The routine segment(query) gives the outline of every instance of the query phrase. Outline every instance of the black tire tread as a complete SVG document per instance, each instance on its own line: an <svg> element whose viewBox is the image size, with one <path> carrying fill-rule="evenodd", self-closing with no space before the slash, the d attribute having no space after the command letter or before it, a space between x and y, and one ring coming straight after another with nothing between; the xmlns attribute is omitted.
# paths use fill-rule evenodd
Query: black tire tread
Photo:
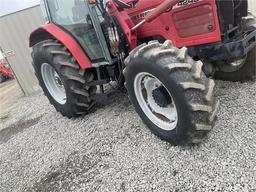
<svg viewBox="0 0 256 192"><path fill-rule="evenodd" d="M161 45L158 41L152 41L147 44L143 44L139 46L130 53L129 57L124 61L127 66L132 60L136 60L139 56L147 59L151 59L157 63L162 63L161 65L169 72L169 76L176 79L177 84L184 93L187 99L187 102L190 107L190 113L192 116L193 128L189 129L188 136L185 144L197 143L201 142L205 135L213 128L219 106L219 102L216 101L214 95L215 84L213 80L207 78L204 74L202 70L203 63L200 61L195 61L191 58L188 55L186 48L178 49L172 45L171 41L167 41ZM191 91L197 95L200 95L201 99L197 99L197 102L191 100L189 96ZM168 62L173 59L176 62ZM124 74L126 77L126 70L124 70Z"/></svg>
<svg viewBox="0 0 256 192"><path fill-rule="evenodd" d="M40 51L52 58L53 63L52 63L66 85L66 89L70 92L69 99L71 101L71 105L70 109L64 110L57 105L48 92L44 90L45 95L47 96L50 102L56 109L59 112L64 116L70 118L79 116L86 113L94 106L95 102L91 98L92 93L88 90L92 88L89 86L86 90L83 86L87 83L90 83L86 77L91 76L91 82L94 78L94 74L88 70L81 70L79 65L69 51L59 42L55 40L46 40L34 46L32 54L33 60L37 59L35 57ZM44 87L44 83L39 73L37 63L33 62L33 63L39 83L42 88Z"/></svg>

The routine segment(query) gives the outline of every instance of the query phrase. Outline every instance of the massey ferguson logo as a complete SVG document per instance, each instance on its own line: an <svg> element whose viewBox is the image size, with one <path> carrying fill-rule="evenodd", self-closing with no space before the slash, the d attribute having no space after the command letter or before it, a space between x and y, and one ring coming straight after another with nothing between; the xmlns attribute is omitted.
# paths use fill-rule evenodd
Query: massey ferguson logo
<svg viewBox="0 0 256 192"><path fill-rule="evenodd" d="M174 6L173 9L178 8L189 5L195 3L202 1L200 0L185 0L181 2Z"/></svg>

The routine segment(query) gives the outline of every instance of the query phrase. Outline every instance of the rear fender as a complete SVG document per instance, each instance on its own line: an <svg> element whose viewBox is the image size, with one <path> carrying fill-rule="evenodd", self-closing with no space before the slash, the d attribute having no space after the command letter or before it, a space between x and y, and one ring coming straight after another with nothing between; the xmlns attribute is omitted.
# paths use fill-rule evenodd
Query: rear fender
<svg viewBox="0 0 256 192"><path fill-rule="evenodd" d="M59 40L71 53L78 63L82 69L92 68L92 66L91 62L81 47L76 41L73 37L59 27L53 24L48 24L40 27L31 33L29 40L29 46L31 47L45 40L50 39L54 39L52 38Z"/></svg>

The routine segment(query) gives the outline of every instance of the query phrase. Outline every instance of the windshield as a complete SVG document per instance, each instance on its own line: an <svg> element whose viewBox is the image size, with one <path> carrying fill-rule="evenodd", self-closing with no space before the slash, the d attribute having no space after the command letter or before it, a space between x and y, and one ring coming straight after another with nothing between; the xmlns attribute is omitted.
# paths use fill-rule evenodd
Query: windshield
<svg viewBox="0 0 256 192"><path fill-rule="evenodd" d="M89 13L88 8L83 0L49 0L48 3L49 9L51 14L52 20L61 25L67 25L80 23L84 21L85 21L87 14Z"/></svg>
<svg viewBox="0 0 256 192"><path fill-rule="evenodd" d="M95 30L90 16L90 12L88 7L84 0L48 0L47 2L52 22L59 26L63 27L67 31L78 41L86 53L92 61L96 61L104 59L103 52L99 43L99 41Z"/></svg>

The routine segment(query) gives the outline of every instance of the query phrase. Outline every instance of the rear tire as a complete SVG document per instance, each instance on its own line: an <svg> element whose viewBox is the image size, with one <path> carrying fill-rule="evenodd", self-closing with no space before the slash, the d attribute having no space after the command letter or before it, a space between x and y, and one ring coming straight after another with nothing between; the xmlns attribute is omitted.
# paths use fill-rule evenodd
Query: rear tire
<svg viewBox="0 0 256 192"><path fill-rule="evenodd" d="M60 42L52 40L48 40L40 43L34 46L32 54L33 60L33 64L37 78L41 87L48 98L50 102L56 109L59 112L64 116L69 117L67 118L77 117L88 112L94 105L95 102L93 101L92 97L96 90L96 86L90 86L87 84L94 80L94 73L90 70L82 70L74 58L71 54ZM60 101L59 97L54 94L54 89L50 87L52 81L48 81L47 77L50 77L46 69L46 73L44 69L51 68L48 71L54 70L54 74L58 77L59 84L65 91L65 97L63 96L63 92L59 94L62 95L64 101Z"/></svg>
<svg viewBox="0 0 256 192"><path fill-rule="evenodd" d="M202 71L202 62L197 62L188 56L186 48L180 49L175 48L168 40L163 45L156 41L152 41L147 44L143 44L132 51L126 61L126 67L124 71L124 75L126 80L125 84L131 101L139 115L143 121L155 135L166 141L170 142L176 145L183 145L197 143L201 142L204 137L212 128L214 124L219 104L214 97L214 90L215 84L213 80L207 78ZM150 105L148 91L145 97L145 90L143 96L152 113L150 116L146 111L137 93L138 88L134 85L141 85L136 83L137 76L144 73L149 74L159 80L169 93L176 107L177 113L177 123L169 129L167 128L160 127L157 119L151 118L153 114L161 120L166 121L165 117L158 115ZM146 89L143 83L142 89ZM167 110L164 106L163 110ZM146 80L140 81L145 82Z"/></svg>

